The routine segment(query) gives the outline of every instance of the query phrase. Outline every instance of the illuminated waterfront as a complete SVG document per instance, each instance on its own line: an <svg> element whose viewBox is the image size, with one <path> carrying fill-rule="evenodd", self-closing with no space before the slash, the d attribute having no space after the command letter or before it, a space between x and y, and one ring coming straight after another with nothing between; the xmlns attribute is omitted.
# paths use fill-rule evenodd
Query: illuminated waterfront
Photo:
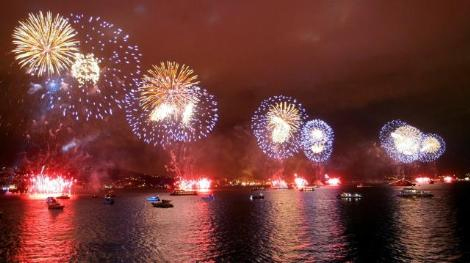
<svg viewBox="0 0 470 263"><path fill-rule="evenodd" d="M0 256L4 259L26 261L99 261L126 262L159 261L179 262L210 261L328 261L386 261L407 262L412 259L418 262L432 261L436 262L453 261L468 262L470 258L470 210L464 201L470 197L470 185L465 183L428 185L427 189L433 192L434 198L413 200L397 198L398 188L362 188L363 201L349 202L337 199L340 188L320 188L312 192L302 192L294 190L265 190L265 200L248 200L249 191L240 190L215 192L216 200L209 202L203 201L200 196L171 197L163 192L160 197L173 200L175 207L171 209L154 209L145 199L150 193L119 193L113 206L104 205L101 198L96 199L84 196L61 201L67 206L63 211L48 211L43 200L33 200L11 196L2 196L0 205L3 215L0 221L0 230L3 234L0 240Z"/></svg>

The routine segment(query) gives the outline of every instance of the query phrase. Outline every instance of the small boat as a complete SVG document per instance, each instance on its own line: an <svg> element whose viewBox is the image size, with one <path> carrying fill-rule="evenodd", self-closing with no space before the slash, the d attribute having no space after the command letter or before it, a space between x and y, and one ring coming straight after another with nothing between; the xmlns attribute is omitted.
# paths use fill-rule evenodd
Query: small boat
<svg viewBox="0 0 470 263"><path fill-rule="evenodd" d="M159 202L153 202L152 205L153 207L162 208L170 208L175 207L173 206L175 205L171 204L171 200L165 200L163 199Z"/></svg>
<svg viewBox="0 0 470 263"><path fill-rule="evenodd" d="M368 185L361 183L360 183L356 185L356 188L367 188L374 187L372 185Z"/></svg>
<svg viewBox="0 0 470 263"><path fill-rule="evenodd" d="M174 190L170 195L174 196L178 196L193 195L197 195L197 191L189 190Z"/></svg>
<svg viewBox="0 0 470 263"><path fill-rule="evenodd" d="M57 200L53 197L47 197L46 199L46 203L49 204L53 203L57 203Z"/></svg>
<svg viewBox="0 0 470 263"><path fill-rule="evenodd" d="M153 202L159 202L160 200L159 196L157 195L156 196L152 196L145 199L148 201Z"/></svg>
<svg viewBox="0 0 470 263"><path fill-rule="evenodd" d="M48 204L48 209L55 210L63 210L64 207L65 206L57 202L56 203L52 203Z"/></svg>
<svg viewBox="0 0 470 263"><path fill-rule="evenodd" d="M258 193L250 195L250 200L263 199L264 199L264 197L263 193Z"/></svg>
<svg viewBox="0 0 470 263"><path fill-rule="evenodd" d="M104 204L106 204L110 205L114 204L114 200L111 196L107 195L106 195L104 199Z"/></svg>
<svg viewBox="0 0 470 263"><path fill-rule="evenodd" d="M433 195L431 192L427 191L419 190L412 187L405 187L400 191L398 195L399 197L410 198L430 197L433 197Z"/></svg>
<svg viewBox="0 0 470 263"><path fill-rule="evenodd" d="M357 200L362 199L363 196L359 193L352 193L344 192L339 195L338 194L338 198L346 200Z"/></svg>
<svg viewBox="0 0 470 263"><path fill-rule="evenodd" d="M299 191L310 192L315 190L315 186L304 186L304 187L300 189L301 190Z"/></svg>
<svg viewBox="0 0 470 263"><path fill-rule="evenodd" d="M70 199L70 196L68 195L60 195L62 196L57 196L56 199Z"/></svg>
<svg viewBox="0 0 470 263"><path fill-rule="evenodd" d="M48 209L62 210L64 207L64 205L60 204L55 198L51 197L47 197L46 201L48 206Z"/></svg>
<svg viewBox="0 0 470 263"><path fill-rule="evenodd" d="M201 198L202 200L207 201L213 201L215 200L215 196L212 194L208 194L210 195L202 196Z"/></svg>

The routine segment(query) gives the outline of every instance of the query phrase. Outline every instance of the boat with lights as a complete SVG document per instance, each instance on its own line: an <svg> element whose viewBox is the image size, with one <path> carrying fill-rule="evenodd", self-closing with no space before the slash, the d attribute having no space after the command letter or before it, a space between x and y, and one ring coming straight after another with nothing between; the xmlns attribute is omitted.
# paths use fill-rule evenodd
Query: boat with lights
<svg viewBox="0 0 470 263"><path fill-rule="evenodd" d="M147 201L152 202L157 202L161 201L161 200L158 195L154 195L156 196L151 196L146 198Z"/></svg>
<svg viewBox="0 0 470 263"><path fill-rule="evenodd" d="M338 198L346 200L358 200L362 199L363 196L359 193L354 193L345 192L341 193L338 197Z"/></svg>
<svg viewBox="0 0 470 263"><path fill-rule="evenodd" d="M171 200L167 200L163 199L161 201L157 202L153 202L152 205L153 207L160 208L170 208L175 207L173 206L175 205L171 204Z"/></svg>
<svg viewBox="0 0 470 263"><path fill-rule="evenodd" d="M407 188L403 188L399 193L398 196L405 198L416 198L429 197L433 197L433 194L429 191L418 190L418 189L411 187L405 187Z"/></svg>
<svg viewBox="0 0 470 263"><path fill-rule="evenodd" d="M176 196L181 196L192 195L196 195L198 194L197 191L189 190L175 190L169 195Z"/></svg>
<svg viewBox="0 0 470 263"><path fill-rule="evenodd" d="M250 200L264 199L264 197L263 193L257 193L250 195Z"/></svg>

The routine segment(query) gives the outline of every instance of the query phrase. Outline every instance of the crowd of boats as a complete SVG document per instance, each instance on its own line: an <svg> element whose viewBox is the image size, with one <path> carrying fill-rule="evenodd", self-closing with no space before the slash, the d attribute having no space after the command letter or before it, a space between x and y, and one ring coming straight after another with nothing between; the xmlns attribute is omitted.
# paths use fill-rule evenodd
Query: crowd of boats
<svg viewBox="0 0 470 263"><path fill-rule="evenodd" d="M429 191L420 190L413 187L405 187L398 192L398 197L407 198L426 198L433 197L433 194ZM171 201L172 200L162 199L157 195L153 195L146 198L146 199L153 207L160 208L170 208L174 207ZM58 199L70 199L71 196L65 195L54 197L47 197L46 202L49 210L64 210L64 205L59 202ZM339 199L349 201L358 201L363 198L363 194L356 192L343 192L336 197ZM250 201L265 199L264 188L255 188L249 196ZM176 190L170 193L170 196L182 196L199 195L198 191ZM104 204L109 205L113 205L115 196L114 192L107 192L104 197ZM201 200L209 202L215 200L215 195L212 193L206 193L201 195ZM305 187L299 190L307 192L310 191L314 191L314 187ZM92 198L97 198L97 195L92 195Z"/></svg>

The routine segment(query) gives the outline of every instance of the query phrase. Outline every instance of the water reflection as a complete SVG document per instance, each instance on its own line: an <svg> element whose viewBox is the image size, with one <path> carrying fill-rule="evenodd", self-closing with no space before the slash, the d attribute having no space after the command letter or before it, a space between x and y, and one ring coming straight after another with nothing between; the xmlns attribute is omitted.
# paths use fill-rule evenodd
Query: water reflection
<svg viewBox="0 0 470 263"><path fill-rule="evenodd" d="M272 236L274 247L276 252L272 258L278 261L297 261L301 260L318 261L338 261L342 259L346 245L343 235L344 227L342 222L339 217L336 196L337 190L331 189L323 189L313 192L305 192L279 191L273 192L273 204L274 230Z"/></svg>
<svg viewBox="0 0 470 263"><path fill-rule="evenodd" d="M215 192L216 199L211 202L204 201L198 196L171 197L164 193L159 195L165 199L172 199L175 207L170 209L153 208L145 199L149 195L144 193L125 193L119 194L114 205L104 205L103 200L86 197L63 201L66 206L64 211L50 211L43 200L21 200L17 197L0 197L0 209L4 214L0 221L0 261L90 262L176 262L214 261L233 262L287 261L342 262L346 261L359 262L410 262L445 262L452 261L469 262L470 256L469 226L470 212L466 202L470 197L470 185L430 189L436 194L434 198L413 200L397 198L394 188L374 188L360 189L365 198L357 202L345 202L336 197L342 189L330 188L321 188L311 192L300 192L292 190L282 190L266 191L264 200L249 201L249 191L237 191Z"/></svg>
<svg viewBox="0 0 470 263"><path fill-rule="evenodd" d="M46 203L42 200L30 200L25 198L24 203L24 212L23 217L20 223L19 249L14 257L15 260L22 262L34 261L45 262L61 262L66 261L73 257L74 247L73 225L74 211L73 206L64 211L60 210L48 210Z"/></svg>
<svg viewBox="0 0 470 263"><path fill-rule="evenodd" d="M408 199L398 199L398 208L395 212L395 219L400 226L397 232L399 237L397 241L405 247L401 254L397 255L399 260L406 261L410 261L411 259L422 262L451 262L456 260L460 255L458 249L458 241L455 237L456 220L453 212L450 208L445 200L449 193L447 189L433 189L434 198Z"/></svg>

